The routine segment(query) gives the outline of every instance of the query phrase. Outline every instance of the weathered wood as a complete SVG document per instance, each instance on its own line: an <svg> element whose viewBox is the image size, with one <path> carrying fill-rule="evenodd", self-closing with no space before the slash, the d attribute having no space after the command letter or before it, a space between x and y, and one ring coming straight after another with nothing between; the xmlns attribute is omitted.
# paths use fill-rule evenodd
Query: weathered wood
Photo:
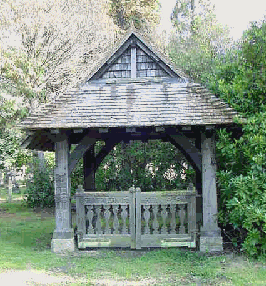
<svg viewBox="0 0 266 286"><path fill-rule="evenodd" d="M136 196L136 217L135 215L136 221L136 249L141 249L141 195L140 188L136 188L135 190Z"/></svg>
<svg viewBox="0 0 266 286"><path fill-rule="evenodd" d="M195 147L185 135L180 133L175 135L173 134L170 135L171 140L172 138L171 143L172 143L178 147L188 160L195 168L198 172L201 172L202 168L202 163L201 154L200 150Z"/></svg>
<svg viewBox="0 0 266 286"><path fill-rule="evenodd" d="M127 228L126 221L128 216L127 209L127 205L121 205L121 209L122 213L121 211L122 225L122 229L121 233L124 234L128 233Z"/></svg>
<svg viewBox="0 0 266 286"><path fill-rule="evenodd" d="M136 78L136 72L137 68L136 63L136 46L131 46L131 78Z"/></svg>
<svg viewBox="0 0 266 286"><path fill-rule="evenodd" d="M113 205L113 216L114 214L113 223L113 233L115 234L119 234L119 228L120 226L118 217L119 205Z"/></svg>
<svg viewBox="0 0 266 286"><path fill-rule="evenodd" d="M175 204L171 204L170 207L171 220L170 223L170 232L171 234L175 234L176 232L176 206Z"/></svg>
<svg viewBox="0 0 266 286"><path fill-rule="evenodd" d="M83 165L84 185L84 190L86 191L90 191L95 190L95 181L96 161L94 152L94 148L95 144L92 144L88 150L85 153L83 157Z"/></svg>
<svg viewBox="0 0 266 286"><path fill-rule="evenodd" d="M205 252L207 249L212 252L221 251L223 250L223 246L220 227L218 227L217 218L217 203L216 180L216 170L215 147L215 133L210 131L210 134L202 134L202 144L201 148L202 152L202 189L203 211L203 225L201 229L200 247L200 251Z"/></svg>
<svg viewBox="0 0 266 286"><path fill-rule="evenodd" d="M143 206L144 212L144 219L145 223L144 230L144 234L150 234L149 220L150 218L150 210L149 212L150 206L148 205L144 206L146 205Z"/></svg>
<svg viewBox="0 0 266 286"><path fill-rule="evenodd" d="M163 222L161 229L161 234L166 234L167 232L167 227L166 223L167 215L167 205L163 205L162 204L161 209L162 222Z"/></svg>
<svg viewBox="0 0 266 286"><path fill-rule="evenodd" d="M100 192L83 193L79 192L76 195L77 202L82 201L87 210L87 225L92 226L90 230L88 228L87 232L79 236L79 248L84 246L91 247L95 246L99 247L103 246L108 247L121 244L120 247L126 247L130 246L133 249L139 249L142 247L153 247L182 246L194 247L195 243L195 221L188 224L188 231L186 232L185 218L196 220L195 213L195 200L196 194L193 189L178 191L167 192L141 193L140 189L132 187L129 192L110 192L106 193ZM178 215L180 222L179 233L176 233L176 221ZM104 232L101 226L102 219L105 223L105 227ZM82 231L78 223L78 234ZM129 221L129 233L127 226L127 218ZM92 225L94 217L95 222L95 226ZM142 219L144 227L142 230ZM112 208L112 216L110 211ZM110 226L112 220L112 228Z"/></svg>
<svg viewBox="0 0 266 286"><path fill-rule="evenodd" d="M185 228L184 222L185 220L185 206L186 205L183 204L179 205L179 213L180 221L179 234L184 234L186 233Z"/></svg>
<svg viewBox="0 0 266 286"><path fill-rule="evenodd" d="M159 228L158 217L159 205L154 205L152 206L153 212L153 234L159 234Z"/></svg>
<svg viewBox="0 0 266 286"><path fill-rule="evenodd" d="M73 171L78 161L83 157L85 153L90 147L92 145L96 143L96 139L95 138L91 138L89 135L85 135L81 141L71 153L70 156L68 166L68 171L70 175Z"/></svg>
<svg viewBox="0 0 266 286"><path fill-rule="evenodd" d="M94 214L94 210L92 205L88 205L87 208L87 212L88 226L87 233L90 234L94 234L94 230L93 225L92 223ZM78 229L79 232L83 230ZM80 210L77 209L79 213Z"/></svg>
<svg viewBox="0 0 266 286"><path fill-rule="evenodd" d="M79 230L79 235L82 236L85 234L86 234L86 221L85 210L84 201L82 197L82 196L76 198L76 209L80 210L76 212L76 220L77 226ZM82 187L83 186L79 186L78 191L78 193L82 194L84 191Z"/></svg>
<svg viewBox="0 0 266 286"><path fill-rule="evenodd" d="M105 209L104 216L106 224L105 228L105 232L106 234L110 234L111 233L110 224L110 218L111 214L109 205L105 206Z"/></svg>
<svg viewBox="0 0 266 286"><path fill-rule="evenodd" d="M131 247L132 249L136 249L136 213L136 192L135 187L131 187L129 190L129 191L131 195L131 199L132 197L131 203L129 206L129 219L130 225L131 243Z"/></svg>
<svg viewBox="0 0 266 286"><path fill-rule="evenodd" d="M96 225L95 230L96 228L96 234L102 234L101 219L101 214L100 216L101 210L101 205L97 205L98 206L95 206L96 221Z"/></svg>
<svg viewBox="0 0 266 286"><path fill-rule="evenodd" d="M121 140L119 137L112 137L112 138L105 140L105 146L103 146L97 155L95 159L95 170L97 170L101 163L104 159L110 152L114 147L114 146L118 144Z"/></svg>
<svg viewBox="0 0 266 286"><path fill-rule="evenodd" d="M55 215L56 227L53 234L52 245L52 251L55 252L70 251L74 251L74 232L71 225L71 215L70 192L71 188L70 183L68 168L69 150L69 146L67 138L64 134L58 134L58 140L55 144L55 170L54 174L55 178Z"/></svg>

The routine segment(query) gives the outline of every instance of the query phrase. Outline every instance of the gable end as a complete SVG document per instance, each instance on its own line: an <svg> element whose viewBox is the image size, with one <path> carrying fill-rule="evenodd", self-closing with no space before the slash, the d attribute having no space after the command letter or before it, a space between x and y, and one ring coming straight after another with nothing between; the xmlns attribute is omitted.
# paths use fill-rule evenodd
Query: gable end
<svg viewBox="0 0 266 286"><path fill-rule="evenodd" d="M109 58L93 75L90 79L91 80L115 78L132 78L155 77L169 77L182 78L157 55L141 40L133 33L132 33L128 39L118 48L116 52L112 54Z"/></svg>

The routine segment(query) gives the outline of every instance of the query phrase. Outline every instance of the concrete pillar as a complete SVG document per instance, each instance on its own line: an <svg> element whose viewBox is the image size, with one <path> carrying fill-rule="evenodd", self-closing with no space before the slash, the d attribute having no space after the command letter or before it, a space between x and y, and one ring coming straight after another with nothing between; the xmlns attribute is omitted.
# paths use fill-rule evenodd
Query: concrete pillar
<svg viewBox="0 0 266 286"><path fill-rule="evenodd" d="M202 143L201 147L202 155L202 191L203 213L203 225L201 229L200 238L200 251L205 252L219 252L223 250L223 246L222 242L221 231L217 223L217 203L216 180L216 171L215 148L215 133L213 132L202 134Z"/></svg>
<svg viewBox="0 0 266 286"><path fill-rule="evenodd" d="M95 168L96 166L94 150L94 143L91 148L88 149L85 153L83 157L83 161L84 179L84 190L87 192L91 191L95 191Z"/></svg>
<svg viewBox="0 0 266 286"><path fill-rule="evenodd" d="M51 248L53 252L61 252L74 251L74 233L71 224L71 203L70 205L71 194L70 181L68 168L69 150L69 146L67 137L61 136L55 144L55 157L56 163L54 177L55 175L55 209L56 229L54 230Z"/></svg>

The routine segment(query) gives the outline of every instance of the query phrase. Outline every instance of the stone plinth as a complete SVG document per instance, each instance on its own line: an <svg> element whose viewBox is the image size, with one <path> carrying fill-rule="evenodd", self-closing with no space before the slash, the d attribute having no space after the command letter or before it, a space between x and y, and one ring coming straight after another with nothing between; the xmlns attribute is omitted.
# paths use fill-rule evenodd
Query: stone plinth
<svg viewBox="0 0 266 286"><path fill-rule="evenodd" d="M51 246L51 251L55 253L61 253L70 252L74 252L75 248L74 242L74 238L70 239L52 239Z"/></svg>
<svg viewBox="0 0 266 286"><path fill-rule="evenodd" d="M200 239L200 251L203 252L207 252L205 253L212 252L222 252L223 250L223 243L222 238L221 236L213 237L205 237L201 236Z"/></svg>

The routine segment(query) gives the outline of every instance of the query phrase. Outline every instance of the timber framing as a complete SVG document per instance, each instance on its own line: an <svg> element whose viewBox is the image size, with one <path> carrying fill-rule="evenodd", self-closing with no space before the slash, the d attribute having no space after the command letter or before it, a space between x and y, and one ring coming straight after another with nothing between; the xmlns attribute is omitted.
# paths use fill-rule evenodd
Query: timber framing
<svg viewBox="0 0 266 286"><path fill-rule="evenodd" d="M130 245L134 248L152 245L158 247L183 246L196 247L197 231L200 237L198 243L201 251L222 251L222 240L216 217L217 212L215 141L215 131L222 127L232 130L241 135L241 127L234 125L234 117L238 114L224 102L199 84L191 82L182 72L177 70L143 37L135 31L130 31L120 43L99 63L95 67L77 88L67 91L53 102L42 106L39 110L23 120L19 126L29 134L23 143L25 148L48 151L55 151L56 164L55 169L55 182L56 226L52 241L52 251L57 252L74 251L74 231L71 224L71 187L70 176L79 160L84 159L84 193L82 187L77 193L77 222L79 226L79 247L89 246L116 246L121 247ZM127 143L133 140L145 141L159 139L170 142L183 153L196 172L195 190L188 200L183 199L184 195L169 193L167 199L164 192L160 193L143 194L136 188L113 194L103 194L95 192L94 179L95 172L104 159L119 142ZM111 232L104 238L94 237L100 229L100 213L105 211L105 218L108 223L111 215L111 209L115 226L119 225L118 214L122 216L122 238L119 242ZM149 232L148 222L141 236L141 217L149 221L151 211L153 214L155 234ZM127 214L135 226L130 237L126 228ZM106 143L96 155L94 149L95 143L100 140ZM172 236L168 234L166 219L171 213L172 219L171 226ZM162 216L164 227L159 231L156 219L157 214ZM176 227L176 214L181 219L179 234L175 233ZM104 198L111 203L105 207L96 203ZM188 216L187 226L190 235L186 234L185 220ZM196 231L196 216L200 229ZM106 232L111 230L106 224ZM83 241L83 236L87 236L87 241ZM93 225L96 216L97 226ZM120 231L118 226L115 232ZM131 237L135 237L133 243Z"/></svg>

